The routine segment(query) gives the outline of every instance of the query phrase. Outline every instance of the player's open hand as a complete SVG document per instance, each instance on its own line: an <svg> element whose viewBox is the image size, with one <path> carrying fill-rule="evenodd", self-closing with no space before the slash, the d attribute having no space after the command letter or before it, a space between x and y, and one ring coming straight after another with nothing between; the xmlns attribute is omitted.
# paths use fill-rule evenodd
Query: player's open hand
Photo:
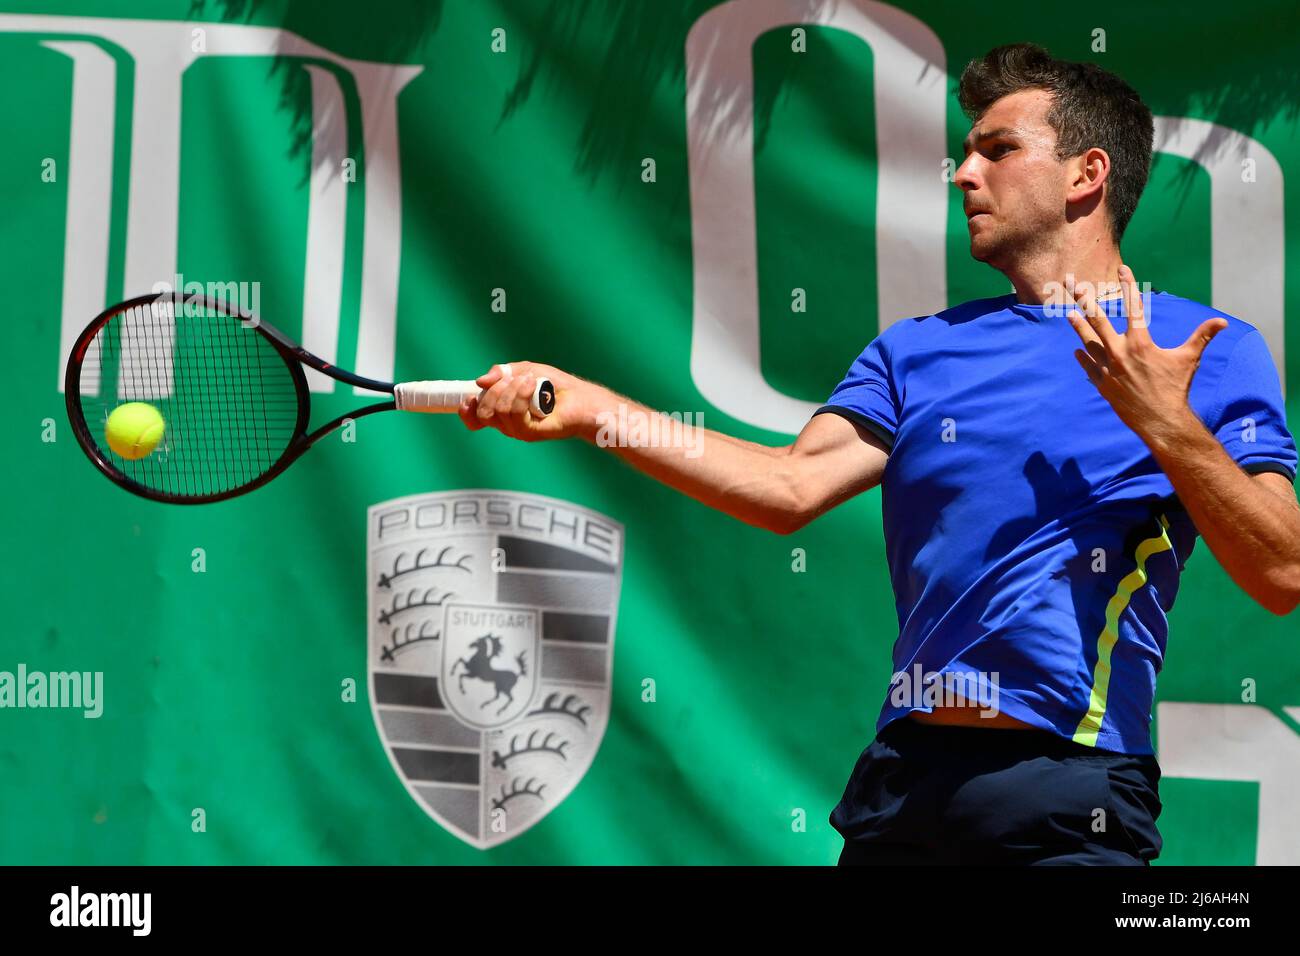
<svg viewBox="0 0 1300 956"><path fill-rule="evenodd" d="M471 431L491 426L510 437L526 441L564 438L581 434L587 423L594 419L594 391L601 387L548 365L528 361L494 365L475 381L485 391L462 402L458 410L459 417ZM555 405L550 415L536 417L529 407L538 380L548 378L555 388Z"/></svg>
<svg viewBox="0 0 1300 956"><path fill-rule="evenodd" d="M1126 425L1146 440L1190 413L1188 399L1191 383L1205 348L1216 334L1229 326L1222 316L1205 320L1180 346L1166 349L1155 344L1149 332L1144 303L1132 271L1124 264L1118 269L1129 326L1123 334L1118 333L1098 303L1091 287L1076 288L1072 280L1067 280L1066 292L1077 307L1066 315L1085 346L1074 353L1089 379Z"/></svg>

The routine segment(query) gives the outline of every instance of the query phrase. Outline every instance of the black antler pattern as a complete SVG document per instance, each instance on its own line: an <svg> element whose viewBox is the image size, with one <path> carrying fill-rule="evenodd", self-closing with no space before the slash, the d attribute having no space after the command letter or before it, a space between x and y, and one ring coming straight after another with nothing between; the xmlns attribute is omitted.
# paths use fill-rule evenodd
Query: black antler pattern
<svg viewBox="0 0 1300 956"><path fill-rule="evenodd" d="M426 628L434 623L431 619L423 622L417 635L412 638L411 631L414 624L407 624L404 630L395 627L392 632L391 643L381 648L380 656L382 660L392 662L396 654L424 641L439 640L441 631L426 632Z"/></svg>
<svg viewBox="0 0 1300 956"><path fill-rule="evenodd" d="M587 727L587 716L591 711L591 707L582 703L579 697L575 694L569 693L560 701L560 692L551 692L544 700L541 706L529 712L526 716L543 715L555 715L571 717L579 722L583 727Z"/></svg>
<svg viewBox="0 0 1300 956"><path fill-rule="evenodd" d="M419 608L439 606L455 595L455 592L448 591L441 597L435 600L430 598L437 590L436 586L427 589L421 599L416 600L415 596L419 593L419 589L412 589L408 592L405 605L400 603L401 595L394 594L392 606L381 611L377 621L382 624L388 624L394 616L403 612Z"/></svg>
<svg viewBox="0 0 1300 956"><path fill-rule="evenodd" d="M517 757L530 753L552 753L567 761L567 756L564 751L570 746L570 742L562 740L556 745L552 746L552 740L559 737L558 733L548 731L540 743L536 743L536 738L542 731L534 729L529 735L523 747L515 747L520 739L519 735L512 735L509 752L503 754L499 751L494 751L492 757L492 766L504 770L508 761Z"/></svg>
<svg viewBox="0 0 1300 956"><path fill-rule="evenodd" d="M530 796L543 799L542 792L545 788L545 784L538 785L534 788L536 777L532 777L520 786L520 778L515 777L512 781L508 792L503 784L501 791L501 797L493 797L492 804L495 809L502 809L511 800L517 797Z"/></svg>
<svg viewBox="0 0 1300 956"><path fill-rule="evenodd" d="M472 573L464 563L472 558L472 554L467 553L454 561L447 561L447 555L454 550L452 546L445 546L432 563L423 564L423 557L430 549L424 548L417 552L411 567L402 568L401 564L407 553L402 551L396 556L391 573L380 574L378 588L391 588L393 580L408 574L435 569L452 569Z"/></svg>

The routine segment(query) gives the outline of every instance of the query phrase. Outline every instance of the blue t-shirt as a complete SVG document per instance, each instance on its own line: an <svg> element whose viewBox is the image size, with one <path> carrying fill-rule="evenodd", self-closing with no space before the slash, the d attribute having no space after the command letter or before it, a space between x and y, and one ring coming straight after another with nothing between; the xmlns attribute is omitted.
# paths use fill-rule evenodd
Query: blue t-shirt
<svg viewBox="0 0 1300 956"><path fill-rule="evenodd" d="M1155 684L1166 646L1167 616L1198 533L1147 446L1119 417L1089 381L1072 353L1082 344L1060 308L1022 304L1011 295L967 303L934 315L896 322L867 347L818 413L838 413L877 434L891 449L881 484L884 535L899 624L893 659L895 673L876 731L912 710L928 711L949 692L1089 746L1129 753L1151 753L1150 724ZM1262 335L1250 324L1167 292L1150 294L1146 311L1152 338L1162 349L1180 345L1203 320L1220 314L1230 322L1207 346L1188 398L1199 417L1246 472L1275 471L1295 480L1297 461L1274 364ZM1121 299L1102 302L1118 332L1128 329Z"/></svg>

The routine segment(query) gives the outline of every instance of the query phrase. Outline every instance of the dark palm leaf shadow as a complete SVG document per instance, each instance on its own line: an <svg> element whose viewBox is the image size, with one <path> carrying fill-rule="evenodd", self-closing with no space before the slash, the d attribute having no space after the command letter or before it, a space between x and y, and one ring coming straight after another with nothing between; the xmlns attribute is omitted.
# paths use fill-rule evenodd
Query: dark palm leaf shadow
<svg viewBox="0 0 1300 956"><path fill-rule="evenodd" d="M640 0L551 0L536 21L536 34L530 41L528 56L502 107L501 122L506 121L534 94L539 76L556 66L555 51L569 49L587 39L583 31L599 30L606 47L596 69L596 79L575 157L575 168L593 182L605 168L622 167L639 157L629 150L638 139L658 87L664 83L679 85L685 81L685 41L692 26L705 12L719 5L717 0L679 0L651 3ZM781 89L791 71L785 69L780 75L756 77L754 106L756 142L760 142ZM731 129L747 119L737 111L735 89L711 90L706 108L723 119L720 129ZM800 0L800 9L790 22L813 18L838 0Z"/></svg>
<svg viewBox="0 0 1300 956"><path fill-rule="evenodd" d="M249 23L255 20L262 25L271 25L258 14L277 8L283 12L274 24L344 56L358 45L358 40L370 41L378 35L381 41L362 58L391 63L420 62L424 57L424 46L441 24L444 0L366 0L364 17L330 15L318 0L291 0L279 6L263 0L191 0L189 16L194 19ZM313 135L313 107L310 77L297 57L273 57L267 72L268 84L279 84L278 108L290 118L290 158L298 161L311 156ZM321 128L324 142L342 142L350 155L354 147L345 144L349 137L336 138L332 135L341 122L346 130L355 130L345 107L343 113L327 112ZM344 156L321 156L321 164L337 168ZM304 180L299 185L304 185L311 172L304 162Z"/></svg>
<svg viewBox="0 0 1300 956"><path fill-rule="evenodd" d="M499 123L508 122L539 90L559 95L559 71L577 51L593 46L602 49L587 93L586 114L574 153L574 169L593 186L604 171L639 162L653 100L663 84L681 85L685 72L684 42L691 27L718 0L549 0L513 14L526 20L530 32L517 79L502 101ZM318 1L289 0L275 24L337 51L354 46L359 35L371 43L366 58L395 63L419 62L429 39L441 23L444 0L369 0L366 18L331 17ZM296 59L276 58L267 75L280 84L280 108L290 115L294 158L310 151L312 132L311 81ZM274 6L266 0L191 0L190 17L231 22L263 22ZM776 101L795 68L793 63L778 74L756 77L753 120L757 142L761 147ZM712 128L727 131L749 120L739 111L734 89L710 90L704 107L719 123ZM803 0L793 22L813 17L839 0Z"/></svg>
<svg viewBox="0 0 1300 956"><path fill-rule="evenodd" d="M678 87L683 82L685 37L701 15L718 5L718 0L550 0L512 6L511 15L523 20L530 31L518 78L502 101L500 123L508 122L538 91L556 93L570 55L595 43L603 49L588 88L584 122L574 149L574 167L592 186L605 171L625 168L641 159L644 130L657 89L666 82ZM420 62L427 41L441 23L445 0L367 0L364 16L334 15L317 0L286 0L281 5L262 0L192 0L190 16L245 22L276 9L282 11L277 24L333 49L350 49L361 36L370 44L368 58L397 63ZM1243 72L1240 62L1209 57L1196 69L1196 80L1157 108L1166 115L1202 115L1221 125L1251 135L1276 118L1291 122L1300 117L1300 63L1280 43L1275 57L1252 55L1250 72ZM293 115L295 150L305 149L311 137L310 85L303 71L279 60L270 69L282 84L281 105ZM780 92L795 68L794 62L779 75L756 77L753 120L757 145L761 142ZM714 130L729 131L749 118L739 114L733 89L709 90L702 107L709 112ZM1300 7L1277 5L1278 37L1290 37L1300 31ZM795 20L814 18L848 0L799 0ZM1204 163L1230 148L1227 137L1213 137L1195 159ZM1015 22L1032 23L1039 13L1026 8L1023 19L1009 11L1006 43L1020 39ZM1190 166L1177 173L1184 189L1190 189L1197 170ZM964 63L955 60L947 65L954 82ZM899 3L905 11L918 5ZM1105 67L1105 57L1091 56Z"/></svg>

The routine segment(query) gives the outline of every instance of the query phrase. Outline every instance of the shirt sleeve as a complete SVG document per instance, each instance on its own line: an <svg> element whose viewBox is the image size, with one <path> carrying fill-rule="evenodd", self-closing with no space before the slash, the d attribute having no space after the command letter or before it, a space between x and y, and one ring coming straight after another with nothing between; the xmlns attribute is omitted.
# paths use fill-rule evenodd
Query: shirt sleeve
<svg viewBox="0 0 1300 956"><path fill-rule="evenodd" d="M879 335L856 359L841 382L835 388L825 404L818 408L814 415L829 413L837 414L865 428L877 436L892 450L900 414L900 408L886 350Z"/></svg>
<svg viewBox="0 0 1300 956"><path fill-rule="evenodd" d="M1234 346L1222 375L1216 396L1216 412L1208 425L1233 459L1248 473L1272 471L1282 474L1294 483L1297 470L1297 447L1288 428L1278 375L1266 342L1258 330L1250 329Z"/></svg>

